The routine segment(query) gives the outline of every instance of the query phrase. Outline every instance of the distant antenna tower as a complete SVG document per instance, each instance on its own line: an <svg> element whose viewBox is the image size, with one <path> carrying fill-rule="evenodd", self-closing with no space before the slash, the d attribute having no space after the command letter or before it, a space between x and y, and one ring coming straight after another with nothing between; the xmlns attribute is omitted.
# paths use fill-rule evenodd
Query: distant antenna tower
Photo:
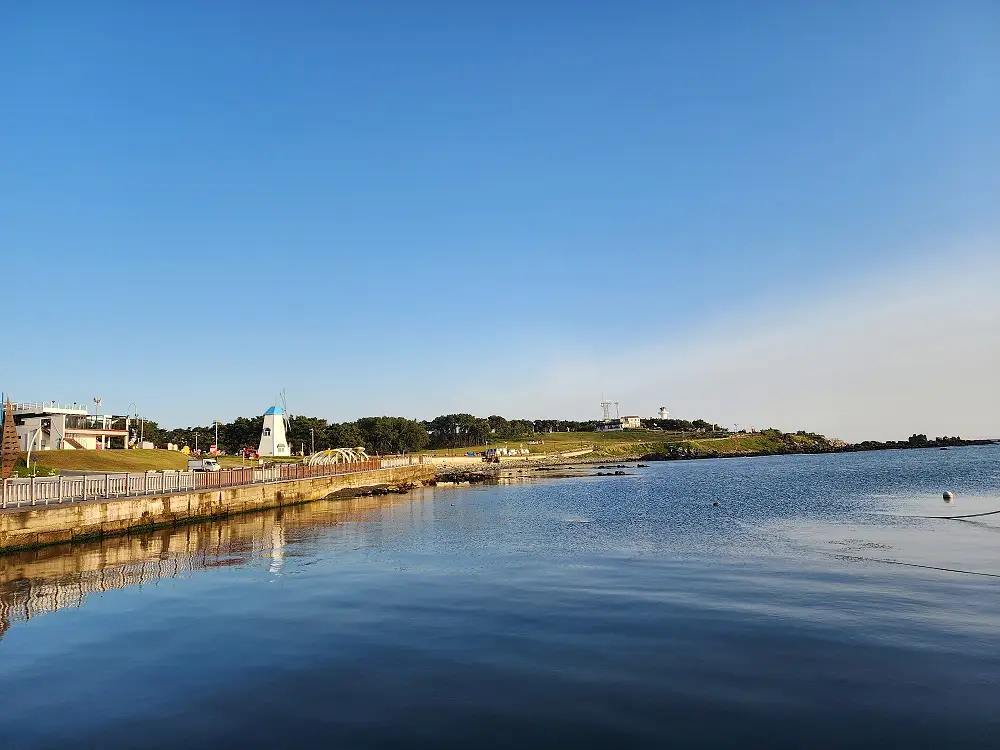
<svg viewBox="0 0 1000 750"><path fill-rule="evenodd" d="M605 422L611 421L611 407L616 403L609 401L602 401L601 405L603 412L603 418Z"/></svg>

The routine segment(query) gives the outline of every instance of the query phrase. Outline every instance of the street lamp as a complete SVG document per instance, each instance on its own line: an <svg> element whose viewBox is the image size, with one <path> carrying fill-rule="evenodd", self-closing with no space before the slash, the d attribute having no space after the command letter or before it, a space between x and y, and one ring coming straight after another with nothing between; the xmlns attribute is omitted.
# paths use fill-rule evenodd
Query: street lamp
<svg viewBox="0 0 1000 750"><path fill-rule="evenodd" d="M137 408L134 401L127 406L125 414L125 427L127 435L125 439L126 443L125 447L127 450L129 446L128 444L131 438L129 414L134 410L136 411L136 418L138 417L137 412Z"/></svg>
<svg viewBox="0 0 1000 750"><path fill-rule="evenodd" d="M310 426L311 446L311 453L314 454L315 452L314 431L314 428Z"/></svg>

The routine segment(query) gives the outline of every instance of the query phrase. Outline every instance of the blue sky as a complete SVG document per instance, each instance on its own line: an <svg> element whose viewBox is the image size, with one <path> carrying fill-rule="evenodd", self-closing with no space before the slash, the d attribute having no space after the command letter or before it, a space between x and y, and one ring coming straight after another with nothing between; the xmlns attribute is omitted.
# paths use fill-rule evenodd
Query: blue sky
<svg viewBox="0 0 1000 750"><path fill-rule="evenodd" d="M135 401L148 416L172 426L262 412L285 387L291 410L341 420L380 412L426 418L448 411L585 418L597 416L602 392L642 415L665 403L678 416L832 431L855 438L916 429L1000 433L999 398L971 366L913 396L929 403L956 389L973 395L959 406L941 400L941 419L925 426L908 402L871 425L840 407L814 412L747 388L731 331L759 336L838 319L862 295L876 320L886 300L914 300L912 291L944 274L956 285L996 278L1000 210L1000 9L995 2L687 3L409 3L104 2L7 5L0 13L0 246L18 301L6 306L19 331L0 371L0 387L25 400L87 400L98 392L112 411ZM820 398L849 405L878 386L849 378ZM712 348L709 391L688 376L692 350ZM867 322L838 336L846 358L871 332ZM756 365L795 352L761 346L750 357ZM998 309L987 304L974 319L988 338ZM886 383L902 371L896 359L882 365ZM1000 344L973 337L969 346L995 352Z"/></svg>

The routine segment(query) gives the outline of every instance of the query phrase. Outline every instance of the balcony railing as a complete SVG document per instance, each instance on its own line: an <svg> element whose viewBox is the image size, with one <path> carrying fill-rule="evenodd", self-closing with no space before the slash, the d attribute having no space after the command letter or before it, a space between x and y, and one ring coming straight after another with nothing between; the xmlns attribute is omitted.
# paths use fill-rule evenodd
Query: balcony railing
<svg viewBox="0 0 1000 750"><path fill-rule="evenodd" d="M86 411L87 406L83 404L72 404L58 403L53 401L48 403L36 402L12 402L12 408L16 411L21 411L42 412L53 409L65 411L69 410Z"/></svg>
<svg viewBox="0 0 1000 750"><path fill-rule="evenodd" d="M122 431L126 429L126 417L101 416L95 417L91 416L87 417L81 416L67 416L65 425L67 430L115 430Z"/></svg>

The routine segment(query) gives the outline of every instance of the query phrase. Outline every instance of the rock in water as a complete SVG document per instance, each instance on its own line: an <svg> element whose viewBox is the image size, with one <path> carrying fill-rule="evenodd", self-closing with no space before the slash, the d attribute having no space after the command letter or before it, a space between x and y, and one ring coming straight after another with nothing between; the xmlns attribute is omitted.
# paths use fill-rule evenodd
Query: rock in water
<svg viewBox="0 0 1000 750"><path fill-rule="evenodd" d="M953 499L953 493L950 491L944 491L943 494L943 498L945 502L951 502Z"/></svg>

